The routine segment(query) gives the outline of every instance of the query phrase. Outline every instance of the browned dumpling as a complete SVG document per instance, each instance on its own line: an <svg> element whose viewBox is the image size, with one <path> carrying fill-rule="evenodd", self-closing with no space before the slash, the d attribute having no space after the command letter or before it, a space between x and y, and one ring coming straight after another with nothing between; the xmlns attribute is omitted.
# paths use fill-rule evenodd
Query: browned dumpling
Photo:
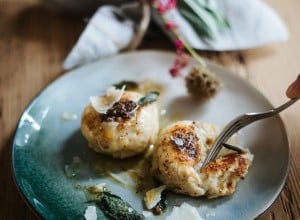
<svg viewBox="0 0 300 220"><path fill-rule="evenodd" d="M125 91L124 92L119 100L113 104L111 108L107 110L106 114L102 114L96 111L91 104L86 107L82 115L81 128L82 133L87 140L91 148L97 152L109 155L116 158L125 158L144 152L156 139L159 128L159 120L158 107L156 102L149 103L145 105L138 105L138 100L142 97L141 93Z"/></svg>
<svg viewBox="0 0 300 220"><path fill-rule="evenodd" d="M204 123L191 121L180 121L170 125L161 131L157 140L153 154L151 169L156 178L173 191L191 196L200 196L204 195L210 198L232 194L235 190L236 184L238 180L245 177L252 160L252 156L248 151L242 154L237 153L232 151L219 158L215 161L208 164L205 168L201 170L201 165L207 154L218 133L216 126Z"/></svg>

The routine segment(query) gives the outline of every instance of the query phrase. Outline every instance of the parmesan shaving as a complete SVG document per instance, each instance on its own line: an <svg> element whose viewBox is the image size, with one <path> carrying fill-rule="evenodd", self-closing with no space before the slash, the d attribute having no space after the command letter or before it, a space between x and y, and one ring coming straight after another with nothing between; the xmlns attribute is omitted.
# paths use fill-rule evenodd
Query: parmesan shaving
<svg viewBox="0 0 300 220"><path fill-rule="evenodd" d="M196 208L192 206L187 203L184 202L180 207L174 207L172 211L169 216L167 216L166 220L180 220L184 219L195 220L203 220L203 219L199 214Z"/></svg>
<svg viewBox="0 0 300 220"><path fill-rule="evenodd" d="M108 88L105 96L92 96L90 97L90 101L92 106L98 113L102 114L106 114L107 110L109 110L114 104L120 100L123 94L125 89L125 85L121 88L123 89L117 89L114 87L113 86Z"/></svg>
<svg viewBox="0 0 300 220"><path fill-rule="evenodd" d="M148 211L143 211L142 213L145 218L147 218L153 215L152 214L152 213Z"/></svg>
<svg viewBox="0 0 300 220"><path fill-rule="evenodd" d="M62 120L65 121L69 121L76 120L78 118L76 114L69 112L64 112L61 117Z"/></svg>
<svg viewBox="0 0 300 220"><path fill-rule="evenodd" d="M97 220L97 218L96 207L94 206L88 206L86 210L85 209L85 213L84 216L86 220Z"/></svg>
<svg viewBox="0 0 300 220"><path fill-rule="evenodd" d="M152 190L147 191L144 199L146 207L150 210L151 209L155 207L157 203L161 200L161 193L165 190L166 186L164 185L161 186L156 188L150 189Z"/></svg>
<svg viewBox="0 0 300 220"><path fill-rule="evenodd" d="M133 179L131 173L132 175L133 170L130 170L126 171L117 173L109 172L108 171L108 175L115 181L125 186L133 189L137 187L137 183L134 178Z"/></svg>

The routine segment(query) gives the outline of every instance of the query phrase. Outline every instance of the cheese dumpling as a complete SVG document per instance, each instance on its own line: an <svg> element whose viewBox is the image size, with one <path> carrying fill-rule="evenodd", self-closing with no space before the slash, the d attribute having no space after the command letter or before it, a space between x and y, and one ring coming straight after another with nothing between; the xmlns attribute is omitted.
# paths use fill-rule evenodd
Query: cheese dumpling
<svg viewBox="0 0 300 220"><path fill-rule="evenodd" d="M126 158L144 152L156 139L159 128L159 116L157 103L155 102L148 103L144 105L139 105L138 102L143 96L139 93L135 92L125 91L120 92L116 95L109 90L105 96L97 97L84 109L81 122L81 132L87 140L91 148L97 152L109 155L116 158ZM96 108L95 106L95 102L102 104ZM104 109L105 105L108 105L107 109ZM121 97L114 98L119 95ZM98 113L102 111L104 113Z"/></svg>
<svg viewBox="0 0 300 220"><path fill-rule="evenodd" d="M219 156L216 161L211 162L201 170L201 166L218 133L217 127L212 124L190 121L179 121L168 126L161 131L155 145L152 159L151 170L156 178L162 182L167 188L176 192L192 196L204 196L211 198L232 194L235 190L236 184L238 180L244 178L252 161L252 155L247 151L244 153L237 153L233 151L222 152L223 156Z"/></svg>

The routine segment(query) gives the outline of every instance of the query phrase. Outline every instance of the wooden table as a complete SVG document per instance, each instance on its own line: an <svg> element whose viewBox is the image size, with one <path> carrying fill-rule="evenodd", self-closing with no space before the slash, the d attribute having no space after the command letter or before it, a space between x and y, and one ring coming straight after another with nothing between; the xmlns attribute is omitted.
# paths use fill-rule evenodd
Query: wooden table
<svg viewBox="0 0 300 220"><path fill-rule="evenodd" d="M74 44L85 25L83 17L65 17L46 10L37 0L0 0L0 129L0 219L37 219L34 214L25 204L21 198L13 181L11 171L11 148L13 135L19 118L26 105L48 84L63 73L61 66L62 62ZM276 9L287 25L290 32L290 37L289 41L246 51L218 53L214 52L201 52L202 55L223 65L228 69L245 79L260 91L276 106L286 101L285 91L287 87L296 77L300 70L300 27L299 23L300 17L299 11L300 1L296 0L290 0L288 4L280 0L267 0L266 2ZM277 200L260 219L300 219L300 105L300 101L281 114L287 130L291 150L290 163L290 172L285 187ZM172 50L173 46L153 23L140 48L160 48Z"/></svg>

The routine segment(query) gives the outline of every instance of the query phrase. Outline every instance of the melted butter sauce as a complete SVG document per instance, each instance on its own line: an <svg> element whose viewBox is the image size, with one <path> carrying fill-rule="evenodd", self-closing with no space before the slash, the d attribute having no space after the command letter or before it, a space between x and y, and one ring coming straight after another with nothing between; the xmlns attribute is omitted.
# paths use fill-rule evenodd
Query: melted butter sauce
<svg viewBox="0 0 300 220"><path fill-rule="evenodd" d="M168 109L164 109L162 106L161 100L163 100L166 92L165 88L160 84L159 83L149 79L145 79L145 80L140 83L139 82L139 87L137 89L133 90L142 94L145 94L151 91L156 91L160 93L160 94L157 101L159 107L159 111L161 112L165 112L164 114L160 114L160 120L159 118L160 126L160 130L170 124L176 121L183 120L184 118L184 116L182 112L178 111L172 111L172 113L169 112Z"/></svg>
<svg viewBox="0 0 300 220"><path fill-rule="evenodd" d="M150 169L151 156L153 149L153 145L151 145L147 151L142 154L130 158L122 159L116 159L109 156L99 154L95 153L94 157L98 157L92 159L93 163L89 165L97 175L102 178L108 178L117 184L132 190L137 193L144 193L149 190L157 186L157 182L156 182L151 174ZM161 112L161 101L164 97L165 91L164 87L160 84L151 80L147 79L137 84L139 85L137 88L129 90L138 92L144 95L149 92L154 91L159 92L159 96L157 102ZM164 127L168 124L173 121L164 115L160 115L160 126ZM181 118L177 116L173 118L175 119Z"/></svg>
<svg viewBox="0 0 300 220"><path fill-rule="evenodd" d="M151 160L151 156L153 149L153 144L148 150L142 154L130 158L122 159L116 159L109 156L104 155L93 152L89 162L89 167L98 177L111 180L117 184L132 190L137 193L144 193L158 185L151 174L150 169ZM139 87L129 90L138 92L144 95L151 91L155 91L160 93L157 102L159 107L159 111L165 113L160 115L160 129L164 128L164 127L173 122L180 120L184 118L182 113L178 112L174 112L170 113L167 109L162 109L162 101L165 95L165 88L160 84L152 80L147 79L137 84Z"/></svg>
<svg viewBox="0 0 300 220"><path fill-rule="evenodd" d="M165 92L164 86L154 81L149 79L146 79L144 80L137 85L139 85L138 88L137 88L131 91L135 91L138 92L142 94L145 94L151 91L156 91L160 93L160 96L163 96Z"/></svg>
<svg viewBox="0 0 300 220"><path fill-rule="evenodd" d="M132 190L137 193L143 193L148 190L155 186L155 182L151 175L149 171L150 169L151 151L150 147L148 151L140 155L135 156L130 158L122 159L116 159L109 156L101 155L97 155L97 160L93 160L92 169L96 172L99 177L108 178L117 184Z"/></svg>

